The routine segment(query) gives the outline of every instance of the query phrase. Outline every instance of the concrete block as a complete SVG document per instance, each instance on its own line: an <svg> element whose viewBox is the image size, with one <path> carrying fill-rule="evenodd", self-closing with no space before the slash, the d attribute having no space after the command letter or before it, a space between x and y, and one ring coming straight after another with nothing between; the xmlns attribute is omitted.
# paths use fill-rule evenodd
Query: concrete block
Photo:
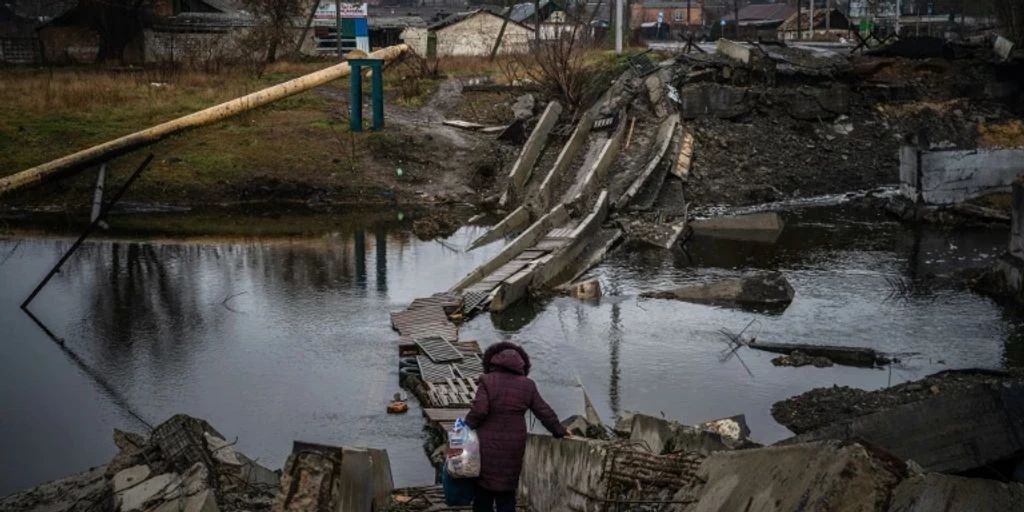
<svg viewBox="0 0 1024 512"><path fill-rule="evenodd" d="M603 466L608 452L606 443L581 439L559 440L548 436L531 434L528 438L519 490L523 505L538 511L561 511L570 510L593 511L596 505L572 489L595 496L605 496L607 485L603 476Z"/></svg>
<svg viewBox="0 0 1024 512"><path fill-rule="evenodd" d="M926 204L953 204L996 192L1010 192L1012 183L1024 173L1024 149L992 149L921 151L918 165L917 150L904 148L900 152L901 192L908 198L916 200L918 192Z"/></svg>
<svg viewBox="0 0 1024 512"><path fill-rule="evenodd" d="M938 474L927 474L913 477L903 481L894 490L888 512L928 512L940 510L947 512L971 512L983 510L989 512L1010 512L1019 510L1024 501L1024 484L977 478L968 478Z"/></svg>
<svg viewBox="0 0 1024 512"><path fill-rule="evenodd" d="M994 42L993 49L996 54L1003 60L1008 60L1012 53L1015 45L1008 39L1002 36L997 36Z"/></svg>
<svg viewBox="0 0 1024 512"><path fill-rule="evenodd" d="M743 44L722 38L717 41L716 49L717 53L724 55L743 64L749 64L751 59L751 49Z"/></svg>
<svg viewBox="0 0 1024 512"><path fill-rule="evenodd" d="M711 455L701 464L698 474L707 483L697 489L683 489L676 495L676 499L684 499L695 495L697 501L686 508L687 512L704 512L734 510L765 511L814 510L847 511L879 510L887 501L891 491L903 476L887 462L880 460L858 444L844 444L829 441L791 446L717 452Z"/></svg>
<svg viewBox="0 0 1024 512"><path fill-rule="evenodd" d="M696 219L689 223L695 235L705 236L733 240L775 243L784 229L784 221L777 212L764 212L746 215L716 217L708 219Z"/></svg>
<svg viewBox="0 0 1024 512"><path fill-rule="evenodd" d="M393 489L393 481L389 458L386 451L378 449L344 447L342 451L342 464L338 491L341 496L340 511L372 511L385 510L390 503L390 496Z"/></svg>

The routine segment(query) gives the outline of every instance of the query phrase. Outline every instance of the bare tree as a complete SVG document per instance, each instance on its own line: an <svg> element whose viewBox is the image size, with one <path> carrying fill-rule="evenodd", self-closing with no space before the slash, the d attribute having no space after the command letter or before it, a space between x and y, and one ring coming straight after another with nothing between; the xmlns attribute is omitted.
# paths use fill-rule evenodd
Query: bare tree
<svg viewBox="0 0 1024 512"><path fill-rule="evenodd" d="M253 49L263 56L265 63L271 63L276 61L279 48L293 41L295 36L292 29L293 21L304 14L305 1L301 0L244 0L244 4L254 16L255 24L249 37Z"/></svg>
<svg viewBox="0 0 1024 512"><path fill-rule="evenodd" d="M545 34L545 38L533 41L524 68L530 78L548 89L572 108L578 107L582 104L586 84L592 74L592 68L587 64L585 53L591 39L589 25L584 25L579 18L566 16L567 23L553 27L549 34Z"/></svg>

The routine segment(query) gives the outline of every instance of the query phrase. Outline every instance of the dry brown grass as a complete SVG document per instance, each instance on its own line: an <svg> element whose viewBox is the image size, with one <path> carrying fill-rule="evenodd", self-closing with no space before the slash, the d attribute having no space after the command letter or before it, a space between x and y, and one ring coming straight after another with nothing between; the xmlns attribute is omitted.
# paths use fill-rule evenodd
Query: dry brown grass
<svg viewBox="0 0 1024 512"><path fill-rule="evenodd" d="M173 88L187 88L192 99L199 102L215 100L233 95L243 94L251 83L236 74L223 74L215 75L192 72L180 72L172 73L156 70L121 72L78 70L55 70L50 72L13 72L0 75L0 104L28 113L64 109L85 110L101 107L137 104L153 109L160 109L181 102L181 94L169 93Z"/></svg>

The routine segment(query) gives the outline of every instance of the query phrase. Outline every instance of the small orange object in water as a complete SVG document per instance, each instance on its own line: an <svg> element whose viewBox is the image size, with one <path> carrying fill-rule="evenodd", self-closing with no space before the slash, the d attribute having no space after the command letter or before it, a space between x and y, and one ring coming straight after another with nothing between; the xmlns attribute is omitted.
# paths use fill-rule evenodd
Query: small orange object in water
<svg viewBox="0 0 1024 512"><path fill-rule="evenodd" d="M387 408L387 412L390 414L400 414L404 413L408 411L408 405L403 401L397 400L390 403Z"/></svg>

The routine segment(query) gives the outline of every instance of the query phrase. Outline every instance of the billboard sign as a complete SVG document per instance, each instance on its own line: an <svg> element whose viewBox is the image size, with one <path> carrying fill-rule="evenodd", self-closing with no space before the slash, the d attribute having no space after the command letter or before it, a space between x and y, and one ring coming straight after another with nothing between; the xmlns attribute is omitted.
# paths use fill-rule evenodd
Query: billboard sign
<svg viewBox="0 0 1024 512"><path fill-rule="evenodd" d="M338 14L342 19L363 18L367 18L368 14L367 3L336 3L332 1L321 1L318 6L314 15L314 19L318 25L329 24L333 24Z"/></svg>

